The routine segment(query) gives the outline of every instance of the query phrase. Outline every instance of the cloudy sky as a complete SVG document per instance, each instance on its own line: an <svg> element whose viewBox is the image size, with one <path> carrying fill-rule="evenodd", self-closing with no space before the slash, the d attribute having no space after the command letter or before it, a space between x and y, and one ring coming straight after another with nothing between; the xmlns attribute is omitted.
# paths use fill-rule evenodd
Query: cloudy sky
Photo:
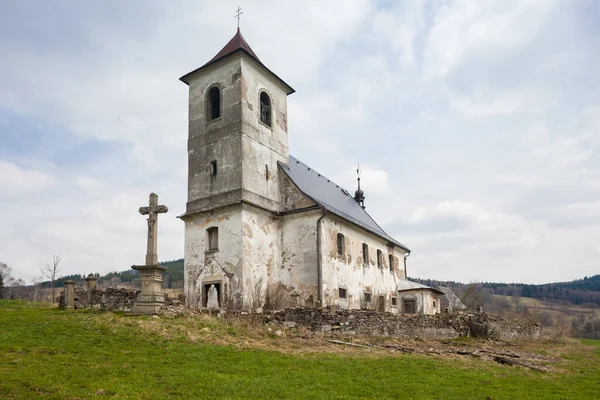
<svg viewBox="0 0 600 400"><path fill-rule="evenodd" d="M177 79L212 58L236 32L235 8L243 7L241 30L261 60L298 91L289 98L288 118L291 154L353 192L357 160L361 162L367 209L386 231L413 250L407 268L410 276L467 281L513 281L537 283L575 279L600 272L600 27L600 1L481 1L240 1L4 1L0 2L0 260L12 266L15 276L29 280L39 275L39 267L60 252L64 274L122 270L144 261L146 222L136 210L148 202L148 193L154 190L171 210L160 217L159 258L164 261L183 257L183 223L175 217L184 212L186 196L187 87Z"/></svg>

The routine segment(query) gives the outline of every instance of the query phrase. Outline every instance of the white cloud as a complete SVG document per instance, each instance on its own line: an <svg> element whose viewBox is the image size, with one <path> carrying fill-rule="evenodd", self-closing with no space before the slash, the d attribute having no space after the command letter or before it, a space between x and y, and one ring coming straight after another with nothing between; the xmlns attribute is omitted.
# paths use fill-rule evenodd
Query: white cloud
<svg viewBox="0 0 600 400"><path fill-rule="evenodd" d="M21 195L30 195L34 193L43 191L56 182L52 175L39 171L20 167L14 164L0 160L0 200L7 197L11 197Z"/></svg>
<svg viewBox="0 0 600 400"><path fill-rule="evenodd" d="M429 32L424 53L424 77L429 78L444 77L460 64L473 52L483 51L487 52L519 49L533 39L556 2L552 0L512 1L498 2L491 0L482 1L460 0L446 3L436 11L434 17L433 25Z"/></svg>
<svg viewBox="0 0 600 400"><path fill-rule="evenodd" d="M547 94L524 90L512 91L492 92L488 89L477 89L469 96L459 95L452 99L451 105L458 111L468 117L508 116L522 114L540 114L547 110L555 102Z"/></svg>

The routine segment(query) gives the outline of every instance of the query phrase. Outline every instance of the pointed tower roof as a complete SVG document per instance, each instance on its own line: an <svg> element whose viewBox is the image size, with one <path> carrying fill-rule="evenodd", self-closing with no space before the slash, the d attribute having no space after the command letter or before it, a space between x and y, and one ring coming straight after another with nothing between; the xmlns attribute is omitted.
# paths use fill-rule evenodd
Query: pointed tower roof
<svg viewBox="0 0 600 400"><path fill-rule="evenodd" d="M232 38L212 59L202 66L183 76L179 79L184 83L189 84L189 79L192 75L217 62L231 55L241 52L246 54L262 67L269 73L283 84L287 89L288 95L293 93L296 91L263 64L242 35L240 29L238 28L236 33Z"/></svg>
<svg viewBox="0 0 600 400"><path fill-rule="evenodd" d="M214 57L207 63L204 66L208 65L238 50L242 50L252 57L258 62L262 64L241 33L240 29L238 28L236 33L232 39L219 51L215 57Z"/></svg>

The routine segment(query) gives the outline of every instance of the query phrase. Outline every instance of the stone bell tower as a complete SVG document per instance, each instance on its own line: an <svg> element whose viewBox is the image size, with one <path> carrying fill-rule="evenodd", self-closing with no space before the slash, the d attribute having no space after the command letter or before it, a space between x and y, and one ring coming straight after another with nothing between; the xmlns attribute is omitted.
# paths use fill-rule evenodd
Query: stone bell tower
<svg viewBox="0 0 600 400"><path fill-rule="evenodd" d="M278 161L288 162L287 115L287 98L294 90L264 65L249 46L238 29L235 35L219 53L203 66L183 76L180 80L189 85L188 188L188 198L186 213L203 211L244 200L273 211L278 211L279 192L276 179Z"/></svg>
<svg viewBox="0 0 600 400"><path fill-rule="evenodd" d="M278 162L288 163L287 98L294 90L264 65L245 40L238 28L233 38L206 64L180 78L189 88L188 181L188 195L185 214L180 217L186 222L185 287L189 307L203 306L210 283L218 286L220 306L233 303L238 307L249 302L246 285L265 285L268 278L267 266L257 260L263 257L267 260L275 257L271 238L251 231L260 223L264 227L273 222L273 215L281 209Z"/></svg>

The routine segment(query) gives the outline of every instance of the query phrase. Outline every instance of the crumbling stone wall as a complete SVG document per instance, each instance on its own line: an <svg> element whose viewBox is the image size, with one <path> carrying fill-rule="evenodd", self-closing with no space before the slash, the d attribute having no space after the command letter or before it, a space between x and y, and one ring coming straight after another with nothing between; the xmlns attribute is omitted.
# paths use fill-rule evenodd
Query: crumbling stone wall
<svg viewBox="0 0 600 400"><path fill-rule="evenodd" d="M437 339L446 339L467 336L498 339L498 340L539 339L541 335L540 325L534 321L513 319L505 319L498 316L486 314L448 314L428 315L406 314L379 313L369 310L349 310L326 308L321 309L299 308L290 308L262 315L262 322L287 327L303 327L308 328L312 331L333 334L339 333L343 334L365 336L410 337L415 337Z"/></svg>
<svg viewBox="0 0 600 400"><path fill-rule="evenodd" d="M130 311L137 297L139 290L131 291L133 290L111 288L103 289L92 289L91 304L88 300L88 294L86 290L81 288L75 288L74 309L80 309L91 308L96 310L109 311ZM60 295L59 306L64 309L65 303L64 292Z"/></svg>
<svg viewBox="0 0 600 400"><path fill-rule="evenodd" d="M91 308L95 310L108 311L130 311L141 290L118 289L116 288L98 289L92 289L91 304L88 300L88 294L86 290L82 288L75 288L74 309L82 309ZM178 306L185 302L185 296L179 295L176 299L165 296L165 305L172 306ZM66 307L64 290L60 295L59 300L59 307L63 309Z"/></svg>

